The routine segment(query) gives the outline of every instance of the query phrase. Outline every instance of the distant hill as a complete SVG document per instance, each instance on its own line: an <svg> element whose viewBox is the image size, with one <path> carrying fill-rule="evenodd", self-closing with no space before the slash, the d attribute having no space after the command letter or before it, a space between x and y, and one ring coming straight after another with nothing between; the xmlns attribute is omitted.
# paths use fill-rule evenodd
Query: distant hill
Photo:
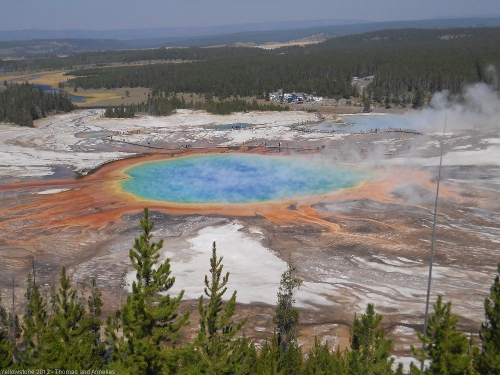
<svg viewBox="0 0 500 375"><path fill-rule="evenodd" d="M282 30L243 32L229 34L206 36L201 36L189 38L172 38L144 41L127 41L128 44L136 48L140 48L140 43L149 43L148 47L171 46L187 47L188 46L205 46L233 44L239 42L261 44L268 42L287 42L305 38L320 34L327 34L333 36L341 36L357 34L388 29L406 29L410 28L427 29L445 28L466 27L493 27L500 26L500 17L495 18L471 18L449 19L439 19L408 21L399 21L372 23L362 23L339 25L331 25Z"/></svg>
<svg viewBox="0 0 500 375"><path fill-rule="evenodd" d="M130 47L121 41L115 40L74 39L37 39L29 41L8 41L0 42L0 58L13 57L39 57L49 55L66 55L78 52L106 50L110 50L129 49Z"/></svg>
<svg viewBox="0 0 500 375"><path fill-rule="evenodd" d="M257 45L271 42L280 43L315 38L319 35L331 37L338 37L382 30L415 28L420 29L432 29L466 27L500 27L500 17L484 18L479 18L439 19L369 23L352 20L345 21L335 20L301 21L223 26L199 28L179 28L99 31L77 30L46 31L40 30L0 31L0 58L15 57L13 58L65 55L79 52L168 47L176 47L234 45ZM33 37L37 39L25 40L19 39Z"/></svg>
<svg viewBox="0 0 500 375"><path fill-rule="evenodd" d="M143 29L122 29L98 31L96 30L43 30L35 29L4 31L0 31L0 41L23 41L35 39L107 39L130 40L145 40L171 38L188 38L200 36L205 36L238 33L243 32L280 30L350 24L364 23L365 21L358 20L342 20L331 19L327 20L320 20L294 21L259 23L254 23L234 25L227 25L207 27L187 27L165 28Z"/></svg>

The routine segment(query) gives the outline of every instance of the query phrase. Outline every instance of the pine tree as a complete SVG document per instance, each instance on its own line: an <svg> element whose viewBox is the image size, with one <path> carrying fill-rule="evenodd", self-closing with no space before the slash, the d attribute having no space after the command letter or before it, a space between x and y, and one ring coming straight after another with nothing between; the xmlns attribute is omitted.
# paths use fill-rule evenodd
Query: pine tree
<svg viewBox="0 0 500 375"><path fill-rule="evenodd" d="M341 352L339 347L337 347L337 349L333 354L332 363L333 361L333 373L339 375L348 374L348 369L346 359L345 352Z"/></svg>
<svg viewBox="0 0 500 375"><path fill-rule="evenodd" d="M66 370L88 370L101 368L104 362L105 348L99 340L98 332L101 323L97 315L91 316L87 315L84 307L77 295L77 291L71 287L70 280L66 273L65 266L61 272L60 286L57 293L53 292L51 298L51 316L49 316L46 304L41 296L38 286L28 279L26 314L24 318L23 339L26 349L21 356L21 366L27 369L40 368ZM100 308L102 304L99 293L96 288L94 295L93 303Z"/></svg>
<svg viewBox="0 0 500 375"><path fill-rule="evenodd" d="M257 351L253 343L250 343L247 338L243 336L242 338L237 340L237 346L234 348L230 359L231 363L230 368L235 368L236 370L235 374L254 374L257 372L258 360L258 356Z"/></svg>
<svg viewBox="0 0 500 375"><path fill-rule="evenodd" d="M281 353L279 364L280 374L293 375L299 375L303 373L303 354L301 349L299 345L294 341L288 345L286 350Z"/></svg>
<svg viewBox="0 0 500 375"><path fill-rule="evenodd" d="M0 331L0 368L2 369L6 369L10 367L13 363L13 356L12 352L14 345L13 343L9 342L9 341L6 334L2 331Z"/></svg>
<svg viewBox="0 0 500 375"><path fill-rule="evenodd" d="M316 336L315 338L315 342L308 354L304 373L306 375L327 375L334 374L338 375L347 374L345 360L341 352L338 350L333 353L331 353L328 343L322 344Z"/></svg>
<svg viewBox="0 0 500 375"><path fill-rule="evenodd" d="M417 89L413 100L413 108L418 108L422 107L425 103L425 94L423 90L421 89Z"/></svg>
<svg viewBox="0 0 500 375"><path fill-rule="evenodd" d="M275 375L279 374L279 367L280 361L281 347L278 341L278 335L274 332L270 342L266 341L262 348L258 361L258 366L257 373L260 375Z"/></svg>
<svg viewBox="0 0 500 375"><path fill-rule="evenodd" d="M67 276L65 267L62 267L61 273L60 284L56 297L54 316L51 322L52 330L52 336L50 342L50 347L49 356L53 368L64 369L77 369L81 368L80 361L77 360L84 349L81 340L84 333L82 329L82 324L85 314L84 306L78 298L76 290L71 288L71 283L69 277Z"/></svg>
<svg viewBox="0 0 500 375"><path fill-rule="evenodd" d="M213 241L212 256L210 260L210 277L205 276L205 287L204 292L209 301L205 305L204 296L200 296L198 308L200 315L200 329L194 344L196 349L200 354L200 364L203 373L214 375L218 374L251 373L247 359L249 352L249 343L243 338L236 338L246 321L245 319L238 323L233 322L236 303L236 290L227 302L223 303L222 299L226 291L229 278L229 271L223 276L223 270L222 257L217 258L216 243Z"/></svg>
<svg viewBox="0 0 500 375"><path fill-rule="evenodd" d="M19 338L21 337L21 327L19 319L19 316L16 314L8 313L7 319L8 325L10 331L9 333L9 337L14 341Z"/></svg>
<svg viewBox="0 0 500 375"><path fill-rule="evenodd" d="M295 306L295 294L302 284L302 280L297 275L298 271L290 257L287 262L287 267L281 278L279 290L277 294L278 300L275 315L273 319L276 329L270 344L266 343L260 356L264 355L258 366L262 366L266 361L271 370L277 372L270 372L264 371L265 374L293 374L302 372L303 361L301 349L297 344L299 317L299 311Z"/></svg>
<svg viewBox="0 0 500 375"><path fill-rule="evenodd" d="M331 367L331 356L330 351L327 345L322 345L317 337L315 337L315 341L313 346L310 350L307 356L306 367L305 374L325 375L334 373Z"/></svg>
<svg viewBox="0 0 500 375"><path fill-rule="evenodd" d="M21 355L21 368L49 368L47 361L46 354L48 348L47 339L50 329L49 325L50 321L47 314L46 305L42 297L38 286L34 285L28 301L28 305L27 309L30 313L25 315L23 329L23 340L26 349Z"/></svg>
<svg viewBox="0 0 500 375"><path fill-rule="evenodd" d="M31 317L30 303L29 302L33 294L34 287L34 283L33 279L32 272L30 272L27 279L26 284L26 290L25 295L26 301L25 314L27 318Z"/></svg>
<svg viewBox="0 0 500 375"><path fill-rule="evenodd" d="M347 360L349 369L349 373L362 375L363 374L392 374L392 367L394 360L389 358L392 347L392 339L387 339L384 329L379 326L384 316L375 313L374 304L368 304L365 313L359 318L355 316L351 333L350 350L347 354Z"/></svg>
<svg viewBox="0 0 500 375"><path fill-rule="evenodd" d="M175 278L170 276L170 258L159 264L160 251L163 245L163 240L152 242L154 222L150 221L148 209L144 208L144 216L140 221L143 232L135 241L133 248L130 252L131 262L136 271L136 279L132 285L132 294L128 297L121 312L115 315L122 321L113 324L112 320L105 331L114 349L112 360L116 368L122 368L137 374L155 374L161 372L164 365L161 350L164 343L174 343L179 336L178 331L183 327L188 325L189 313L181 315L177 312L184 292L173 298L168 294L159 294L168 292L175 282ZM121 323L123 331L123 337L119 337L116 332Z"/></svg>
<svg viewBox="0 0 500 375"><path fill-rule="evenodd" d="M302 284L302 280L297 276L297 269L290 258L287 263L287 270L282 274L278 294L277 293L278 301L276 311L273 320L276 326L279 344L286 350L291 343L295 343L298 336L299 310L294 307L296 290L299 289Z"/></svg>
<svg viewBox="0 0 500 375"><path fill-rule="evenodd" d="M80 355L82 368L87 369L100 369L104 364L104 358L106 351L104 344L100 339L100 331L102 323L100 318L101 314L101 310L103 303L101 299L102 294L97 286L97 282L95 278L92 278L90 282L90 294L87 301L88 305L88 313L82 323L82 329L83 333L82 342L86 345L82 345L82 351Z"/></svg>
<svg viewBox="0 0 500 375"><path fill-rule="evenodd" d="M12 351L15 345L8 340L8 329L7 314L5 310L1 304L1 295L0 298L0 369L6 369L12 365L13 361L13 356Z"/></svg>
<svg viewBox="0 0 500 375"><path fill-rule="evenodd" d="M481 347L481 351L475 355L474 362L475 369L481 374L489 375L490 374L500 374L500 278L497 274L490 289L490 298L486 298L484 303L486 320L481 326L480 334L479 332L482 345ZM497 271L500 275L500 262L497 266Z"/></svg>
<svg viewBox="0 0 500 375"><path fill-rule="evenodd" d="M367 113L370 112L370 108L371 104L369 97L369 96L364 93L363 94L363 108L364 106L363 112Z"/></svg>
<svg viewBox="0 0 500 375"><path fill-rule="evenodd" d="M102 368L104 352L103 344L99 342L98 331L101 323L96 314L95 307L92 315L86 313L84 305L77 295L77 290L72 288L70 280L66 273L65 267L63 267L61 273L60 286L54 300L53 313L49 327L44 337L46 346L45 359L49 368L71 370L88 370ZM94 289L91 297L95 306L102 305L97 288L94 283Z"/></svg>
<svg viewBox="0 0 500 375"><path fill-rule="evenodd" d="M435 305L434 303L434 314L429 319L426 331L426 336L418 332L418 337L424 344L422 350L416 350L413 346L411 347L413 355L422 362L424 360L430 360L430 364L424 373L433 374L461 375L474 374L472 367L472 360L470 350L471 344L465 335L457 330L456 325L459 318L451 313L451 301L443 305L442 298L440 294ZM422 373L412 362L411 367L411 373L415 374Z"/></svg>

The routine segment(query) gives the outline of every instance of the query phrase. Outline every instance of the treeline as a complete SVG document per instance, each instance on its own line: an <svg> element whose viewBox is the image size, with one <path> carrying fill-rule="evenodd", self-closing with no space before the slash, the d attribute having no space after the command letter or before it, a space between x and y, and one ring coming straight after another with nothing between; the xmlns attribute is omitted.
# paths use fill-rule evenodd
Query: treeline
<svg viewBox="0 0 500 375"><path fill-rule="evenodd" d="M10 58L31 58L35 57L44 58L39 61L44 61L48 57L55 59L59 55L67 55L82 51L92 51L115 50L124 49L128 47L124 42L119 40L99 39L79 39L75 38L53 39L44 39L36 38L36 39L17 41L0 41L0 56L4 56Z"/></svg>
<svg viewBox="0 0 500 375"><path fill-rule="evenodd" d="M198 47L182 48L163 48L125 50L103 51L83 52L61 57L55 56L50 56L42 58L10 59L0 60L0 67L6 71L33 71L57 69L74 69L80 66L103 66L111 64L128 64L136 62L173 61L198 61L224 57L271 54L272 52L257 48L241 47L225 47L203 48Z"/></svg>
<svg viewBox="0 0 500 375"><path fill-rule="evenodd" d="M249 102L243 99L239 99L235 98L221 101L214 101L213 99L193 101L195 100L185 101L184 97L170 96L164 96L160 94L155 96L148 95L147 101L139 104L123 105L115 107L111 106L105 110L104 116L110 118L129 118L134 117L137 112L160 116L168 116L174 113L178 109L185 109L204 110L210 113L223 115L235 112L260 111L289 111L289 106L282 106L270 103L268 104L260 104L255 100Z"/></svg>
<svg viewBox="0 0 500 375"><path fill-rule="evenodd" d="M15 123L21 126L27 126L32 127L34 120L46 117L48 113L61 112L69 112L75 108L71 101L66 94L60 93L47 93L40 89L35 89L33 85L27 83L19 84L8 84L4 82L5 89L0 91L0 121Z"/></svg>
<svg viewBox="0 0 500 375"><path fill-rule="evenodd" d="M88 44L99 45L98 51L91 51L70 54L66 51L65 56L58 56L53 52L43 57L14 60L8 59L0 60L0 67L6 71L34 71L44 69L71 69L85 65L99 66L113 64L126 64L138 62L180 60L185 61L197 61L230 56L263 55L302 53L312 53L323 50L358 47L363 44L374 42L384 44L398 42L402 45L410 43L414 44L458 39L462 41L467 39L477 41L495 38L498 28L490 27L458 28L396 28L360 33L361 29L359 24L351 30L342 32L338 34L334 32L329 34L338 36L323 43L301 47L286 47L276 50L266 50L258 48L240 47L226 47L206 48L193 46L188 48L158 48L140 49L136 47L128 51L122 42L114 40L95 40L75 39L39 41L50 43L74 45L78 48L91 48ZM28 42L0 42L0 46L11 47L20 44L34 44L33 40ZM281 39L287 40L294 31L288 30L283 30ZM113 50L104 50L112 48L113 43L122 46ZM238 33L241 38L245 39L245 33ZM223 40L215 45L226 44ZM230 40L235 35L226 35Z"/></svg>
<svg viewBox="0 0 500 375"><path fill-rule="evenodd" d="M255 99L251 102L241 99L234 98L234 99L219 101L210 100L205 103L205 110L210 113L223 115L228 114L235 112L260 111L288 111L290 107L286 106L282 106L275 104L271 103L267 104L259 104Z"/></svg>
<svg viewBox="0 0 500 375"><path fill-rule="evenodd" d="M409 29L385 30L330 39L322 43L301 47L286 47L275 50L239 47L199 48L180 48L92 52L80 53L64 57L0 61L0 69L32 70L62 68L68 69L80 66L101 66L122 63L180 60L193 62L189 64L159 64L101 69L88 69L72 72L83 77L70 81L74 86L85 88L147 87L153 90L211 94L221 99L240 96L250 96L261 97L269 92L283 87L287 91L302 91L337 98L358 95L356 88L351 87L352 77L362 77L374 75L374 82L368 89L369 98L376 101L390 100L394 105L408 100L407 95L419 89L429 93L447 89L458 94L465 84L491 81L494 75L488 73L488 66L500 67L500 51L490 46L500 43L500 28L451 28L447 29Z"/></svg>
<svg viewBox="0 0 500 375"><path fill-rule="evenodd" d="M136 113L144 113L157 116L168 116L174 113L178 109L204 109L204 103L200 101L195 102L192 100L187 103L183 97L179 98L176 96L164 96L160 95L152 96L149 93L147 101L137 104L123 105L115 107L110 106L105 111L104 116L110 118L129 118L134 117Z"/></svg>
<svg viewBox="0 0 500 375"><path fill-rule="evenodd" d="M136 276L131 293L121 308L103 323L101 314L104 303L96 281L92 279L86 290L79 294L71 285L70 280L63 267L58 291L53 288L48 299L43 294L35 281L35 274L31 272L26 285L26 306L21 324L15 315L9 319L4 308L0 308L0 368L15 371L37 369L66 371L65 373L152 374L280 374L287 375L340 374L344 375L403 374L402 364L396 367L391 352L393 343L380 325L383 316L375 312L373 303L368 305L364 314L354 317L349 347L342 351L316 339L312 348L305 354L298 343L300 316L295 304L295 296L302 282L292 261L288 260L286 269L281 278L273 321L275 329L260 350L246 338L242 330L247 320L234 320L237 292L233 293L227 302L223 302L230 274L223 272L222 258L217 257L215 241L213 245L208 274L204 280L204 295L199 298L198 307L199 318L193 339L186 338L186 328L190 323L190 312L179 312L184 291L173 297L169 292L175 281L170 268L170 260L158 261L164 240L152 241L153 223L146 208L141 220L142 234L137 237L129 254ZM486 318L480 329L481 347L474 347L472 341L457 329L458 318L451 313L451 303L444 303L440 295L429 320L425 336L418 334L424 348L412 350L417 362L411 365L410 374L500 374L500 282L498 274L491 288L490 296L485 301ZM419 361L426 361L424 371L420 370Z"/></svg>
<svg viewBox="0 0 500 375"><path fill-rule="evenodd" d="M157 64L137 66L77 70L69 73L78 76L68 84L88 89L127 87L145 87L158 91L210 94L222 99L241 96L263 97L267 93L282 87L286 92L297 91L338 98L356 96L360 93L352 84L353 77L374 76L374 82L368 92L371 99L380 101L394 97L401 99L404 94L412 93L419 89L429 93L447 89L457 94L465 85L476 82L487 82L495 78L488 73L489 66L500 66L500 49L490 48L500 42L500 28L465 28L461 29L420 30L389 30L331 39L318 45L302 47L289 47L267 52L258 51L244 55L229 56L221 53L224 49L213 51L214 55L202 61L194 61L188 64Z"/></svg>
<svg viewBox="0 0 500 375"><path fill-rule="evenodd" d="M102 68L80 70L69 73L78 77L67 81L70 86L86 89L112 89L122 87L147 87L155 91L182 93L209 94L222 100L231 97L251 97L264 98L266 94L282 87L287 92L297 91L316 92L320 95L335 97L358 95L351 83L350 69L346 63L336 64L335 60L344 59L338 56L332 60L328 55L321 54L317 56L300 55L292 57L284 55L254 56L224 58L181 64L155 64L139 66Z"/></svg>

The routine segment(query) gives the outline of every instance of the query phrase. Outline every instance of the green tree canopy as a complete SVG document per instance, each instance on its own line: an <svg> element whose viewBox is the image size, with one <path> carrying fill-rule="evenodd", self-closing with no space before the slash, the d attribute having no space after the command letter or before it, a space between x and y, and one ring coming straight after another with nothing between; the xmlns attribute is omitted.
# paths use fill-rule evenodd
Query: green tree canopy
<svg viewBox="0 0 500 375"><path fill-rule="evenodd" d="M481 344L481 349L474 359L474 366L478 373L487 375L500 374L500 278L498 274L500 274L500 262L497 266L497 274L490 289L490 297L485 299L484 307L486 320L481 326L480 334Z"/></svg>
<svg viewBox="0 0 500 375"><path fill-rule="evenodd" d="M13 358L12 351L14 344L8 340L8 327L7 314L1 303L2 300L0 295L0 368L5 369L9 367L13 362Z"/></svg>
<svg viewBox="0 0 500 375"><path fill-rule="evenodd" d="M442 299L442 295L438 295L437 303L433 305L434 309L434 314L429 317L426 333L426 336L418 332L418 337L423 343L423 350L417 350L412 346L412 351L415 357L422 361L429 359L430 363L423 373L430 374L436 374L459 375L474 374L472 367L472 357L470 352L471 344L465 335L457 330L458 317L451 313L451 302L443 304ZM412 362L411 369L411 374L418 374L422 372Z"/></svg>
<svg viewBox="0 0 500 375"><path fill-rule="evenodd" d="M277 294L278 299L276 311L273 320L275 324L279 342L285 349L292 343L296 343L298 335L299 311L295 306L295 294L302 284L302 280L298 275L298 271L291 258L289 258L287 262L287 267L281 278L279 290Z"/></svg>
<svg viewBox="0 0 500 375"><path fill-rule="evenodd" d="M154 222L149 219L149 211L145 207L143 218L139 221L143 230L141 235L135 239L134 245L129 254L132 265L136 271L136 279L132 285L132 293L128 298L121 311L117 315L119 321L113 322L112 317L108 318L108 326L106 332L114 349L112 360L118 368L126 369L131 372L139 374L156 374L162 371L165 365L162 356L161 348L168 343L172 345L179 337L179 330L188 324L189 312L180 315L178 311L184 292L182 290L177 297L171 297L168 291L174 284L175 278L171 276L170 259L159 262L160 254L163 244L162 238L157 242L152 242ZM118 328L117 324L121 324L123 336L117 334Z"/></svg>
<svg viewBox="0 0 500 375"><path fill-rule="evenodd" d="M220 374L237 374L253 373L252 369L257 364L255 362L248 359L256 356L255 351L248 343L244 337L237 337L246 321L246 318L237 323L233 320L236 304L236 290L227 302L223 303L223 297L227 290L227 284L229 280L229 272L223 275L222 257L217 258L216 243L212 244L212 255L210 259L210 276L205 276L205 287L204 291L207 301L201 296L199 300L198 309L200 314L199 331L193 345L199 356L199 360L197 364L200 373L213 375Z"/></svg>
<svg viewBox="0 0 500 375"><path fill-rule="evenodd" d="M355 316L351 333L350 349L347 353L347 360L350 374L393 374L392 367L395 360L390 357L392 346L392 340L387 338L384 329L379 326L384 316L375 313L374 304L368 304L365 313L359 318Z"/></svg>

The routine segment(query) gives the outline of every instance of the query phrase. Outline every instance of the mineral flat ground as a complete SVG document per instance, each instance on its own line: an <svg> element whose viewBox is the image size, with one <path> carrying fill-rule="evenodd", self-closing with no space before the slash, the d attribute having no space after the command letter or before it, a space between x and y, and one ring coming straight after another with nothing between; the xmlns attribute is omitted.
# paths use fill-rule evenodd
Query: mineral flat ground
<svg viewBox="0 0 500 375"><path fill-rule="evenodd" d="M38 121L34 129L0 124L0 284L4 296L14 278L18 313L22 312L24 283L35 256L38 281L47 295L63 264L67 267L75 285L96 276L103 291L108 314L119 308L127 293L118 288L124 269L130 282L134 277L127 254L140 230L138 220L147 205L155 222L155 239L165 238L163 258L170 257L176 282L171 294L185 289L183 309L196 310L197 299L203 292L204 275L208 273L211 245L214 240L230 277L228 294L237 289L238 316L249 316L245 334L258 344L273 332L272 317L281 274L290 255L305 282L296 299L301 311L301 344L310 345L315 335L333 345L346 346L354 313L362 313L369 301L374 303L394 341L397 354L409 354L409 345L417 343L416 332L422 330L440 142L444 150L438 211L431 302L441 293L460 317L460 329L476 334L484 317L483 302L488 293L500 258L500 138L497 126L455 127L442 136L443 117L437 113L434 128L424 127L417 133L396 131L355 133L314 130L310 123L316 121L315 114L302 112L274 113L252 113L217 116L185 110L166 118L144 116L132 119L103 119L101 110L87 109ZM280 201L246 204L178 204L140 199L120 189L125 170L138 163L206 153L254 153L290 158L298 157L323 163L339 163L371 171L377 176L357 186L327 194ZM246 124L244 128L218 127L232 124ZM187 335L196 328L196 313Z"/></svg>

